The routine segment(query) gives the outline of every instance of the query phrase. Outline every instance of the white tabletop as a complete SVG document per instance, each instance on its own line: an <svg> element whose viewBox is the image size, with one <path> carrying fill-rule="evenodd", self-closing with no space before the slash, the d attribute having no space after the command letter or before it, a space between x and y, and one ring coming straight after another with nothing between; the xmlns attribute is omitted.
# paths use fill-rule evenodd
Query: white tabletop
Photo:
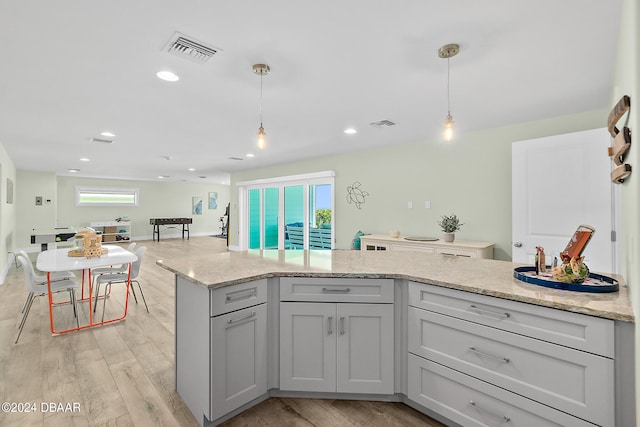
<svg viewBox="0 0 640 427"><path fill-rule="evenodd" d="M65 271L76 270L91 269L113 265L126 264L134 262L138 259L136 255L117 245L103 245L102 247L108 249L107 253L95 258L75 257L68 256L69 248L59 249L52 249L39 253L37 260L36 265L39 270L46 272Z"/></svg>

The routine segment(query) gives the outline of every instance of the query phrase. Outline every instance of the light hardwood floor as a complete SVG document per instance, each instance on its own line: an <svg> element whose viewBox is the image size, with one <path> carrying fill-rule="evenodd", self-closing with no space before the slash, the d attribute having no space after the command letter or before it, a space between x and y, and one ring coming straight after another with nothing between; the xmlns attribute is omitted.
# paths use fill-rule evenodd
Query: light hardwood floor
<svg viewBox="0 0 640 427"><path fill-rule="evenodd" d="M0 426L179 426L194 427L199 425L174 389L174 279L172 274L156 265L156 260L226 251L226 240L213 237L194 237L189 240L165 239L160 242L146 241L136 242L147 247L139 278L151 313L147 313L141 300L136 305L131 298L127 319L118 323L57 336L50 335L47 302L45 297L36 298L18 345L14 343L26 295L22 270L12 267L4 285L0 286L0 402L14 402L22 407L24 403L35 404L37 410L32 413L6 413L0 410ZM370 402L309 399L280 399L272 398L228 421L226 426L438 426L442 425L402 404ZM122 309L124 305L124 287L115 287L106 302L108 315ZM70 307L58 307L54 315L63 322L72 322ZM70 408L79 407L76 412L60 412L59 404ZM87 303L80 303L81 315L86 315Z"/></svg>

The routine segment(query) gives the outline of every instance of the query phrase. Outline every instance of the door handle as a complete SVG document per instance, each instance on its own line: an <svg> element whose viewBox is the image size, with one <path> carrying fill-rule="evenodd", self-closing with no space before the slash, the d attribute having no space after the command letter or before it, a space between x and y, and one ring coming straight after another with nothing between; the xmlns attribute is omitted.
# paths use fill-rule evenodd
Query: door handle
<svg viewBox="0 0 640 427"><path fill-rule="evenodd" d="M332 325L333 321L333 317L331 316L329 316L328 319L328 335L332 335L333 334Z"/></svg>
<svg viewBox="0 0 640 427"><path fill-rule="evenodd" d="M228 319L227 322L228 324L232 324L246 320L247 320L256 316L256 312L254 311L249 314L243 317L236 319Z"/></svg>
<svg viewBox="0 0 640 427"><path fill-rule="evenodd" d="M480 307L477 306L473 304L472 303L469 307L471 310L476 312L481 315L488 315L497 317L501 319L506 319L510 317L510 313L506 312L498 312Z"/></svg>
<svg viewBox="0 0 640 427"><path fill-rule="evenodd" d="M494 359L499 361L503 363L509 363L509 359L505 357L493 355L476 349L475 347L469 347L469 351L473 352L482 356Z"/></svg>
<svg viewBox="0 0 640 427"><path fill-rule="evenodd" d="M523 246L522 242L518 241L517 241L513 243L513 246L519 248Z"/></svg>
<svg viewBox="0 0 640 427"><path fill-rule="evenodd" d="M491 413L491 411L485 409L479 406L478 406L476 402L472 400L470 400L469 403L471 405L482 411L489 413ZM503 418L505 422L509 422L511 418L505 415L502 415L502 419ZM498 414L494 414L494 415L498 415L499 416Z"/></svg>
<svg viewBox="0 0 640 427"><path fill-rule="evenodd" d="M229 302L235 302L241 300L252 298L257 296L257 290L254 288L250 289L244 290L238 291L232 294L228 294L226 297L226 301Z"/></svg>
<svg viewBox="0 0 640 427"><path fill-rule="evenodd" d="M325 293L347 293L351 292L351 289L349 288L341 289L323 288L322 287L322 292Z"/></svg>
<svg viewBox="0 0 640 427"><path fill-rule="evenodd" d="M340 317L340 335L344 335L345 333L344 325L345 321L345 317Z"/></svg>

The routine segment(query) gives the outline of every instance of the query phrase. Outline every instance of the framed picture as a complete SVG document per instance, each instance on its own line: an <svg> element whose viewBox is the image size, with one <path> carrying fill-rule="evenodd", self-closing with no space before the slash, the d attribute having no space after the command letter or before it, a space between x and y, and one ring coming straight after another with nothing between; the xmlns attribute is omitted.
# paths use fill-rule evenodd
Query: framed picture
<svg viewBox="0 0 640 427"><path fill-rule="evenodd" d="M201 196L193 196L192 199L192 214L195 215L202 215L203 201L203 200Z"/></svg>
<svg viewBox="0 0 640 427"><path fill-rule="evenodd" d="M216 192L209 192L208 195L208 208L211 209L217 209L217 205L218 193Z"/></svg>

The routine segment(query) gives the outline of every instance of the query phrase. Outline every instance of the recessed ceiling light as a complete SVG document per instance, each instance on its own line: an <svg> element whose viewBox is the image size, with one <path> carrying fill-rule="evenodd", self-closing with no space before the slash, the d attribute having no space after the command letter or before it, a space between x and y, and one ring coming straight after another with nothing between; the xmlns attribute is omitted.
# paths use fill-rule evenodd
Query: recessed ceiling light
<svg viewBox="0 0 640 427"><path fill-rule="evenodd" d="M72 173L76 173L80 172L80 169L68 169L68 172Z"/></svg>
<svg viewBox="0 0 640 427"><path fill-rule="evenodd" d="M248 153L244 156L249 157L253 157L256 156L252 153Z"/></svg>
<svg viewBox="0 0 640 427"><path fill-rule="evenodd" d="M357 130L354 128L348 128L344 130L344 133L347 134L353 134L357 133Z"/></svg>
<svg viewBox="0 0 640 427"><path fill-rule="evenodd" d="M91 160L88 158L81 158L79 160L84 162L88 162Z"/></svg>
<svg viewBox="0 0 640 427"><path fill-rule="evenodd" d="M160 71L156 74L158 78L159 78L166 81L173 82L177 81L180 79L177 75L170 71L162 70L164 71Z"/></svg>
<svg viewBox="0 0 640 427"><path fill-rule="evenodd" d="M157 177L160 179L163 179L168 178L171 176L161 175Z"/></svg>
<svg viewBox="0 0 640 427"><path fill-rule="evenodd" d="M189 168L188 171L194 171L197 169L193 168Z"/></svg>
<svg viewBox="0 0 640 427"><path fill-rule="evenodd" d="M107 137L115 137L116 135L110 132L106 131L104 132L102 132L101 135Z"/></svg>

